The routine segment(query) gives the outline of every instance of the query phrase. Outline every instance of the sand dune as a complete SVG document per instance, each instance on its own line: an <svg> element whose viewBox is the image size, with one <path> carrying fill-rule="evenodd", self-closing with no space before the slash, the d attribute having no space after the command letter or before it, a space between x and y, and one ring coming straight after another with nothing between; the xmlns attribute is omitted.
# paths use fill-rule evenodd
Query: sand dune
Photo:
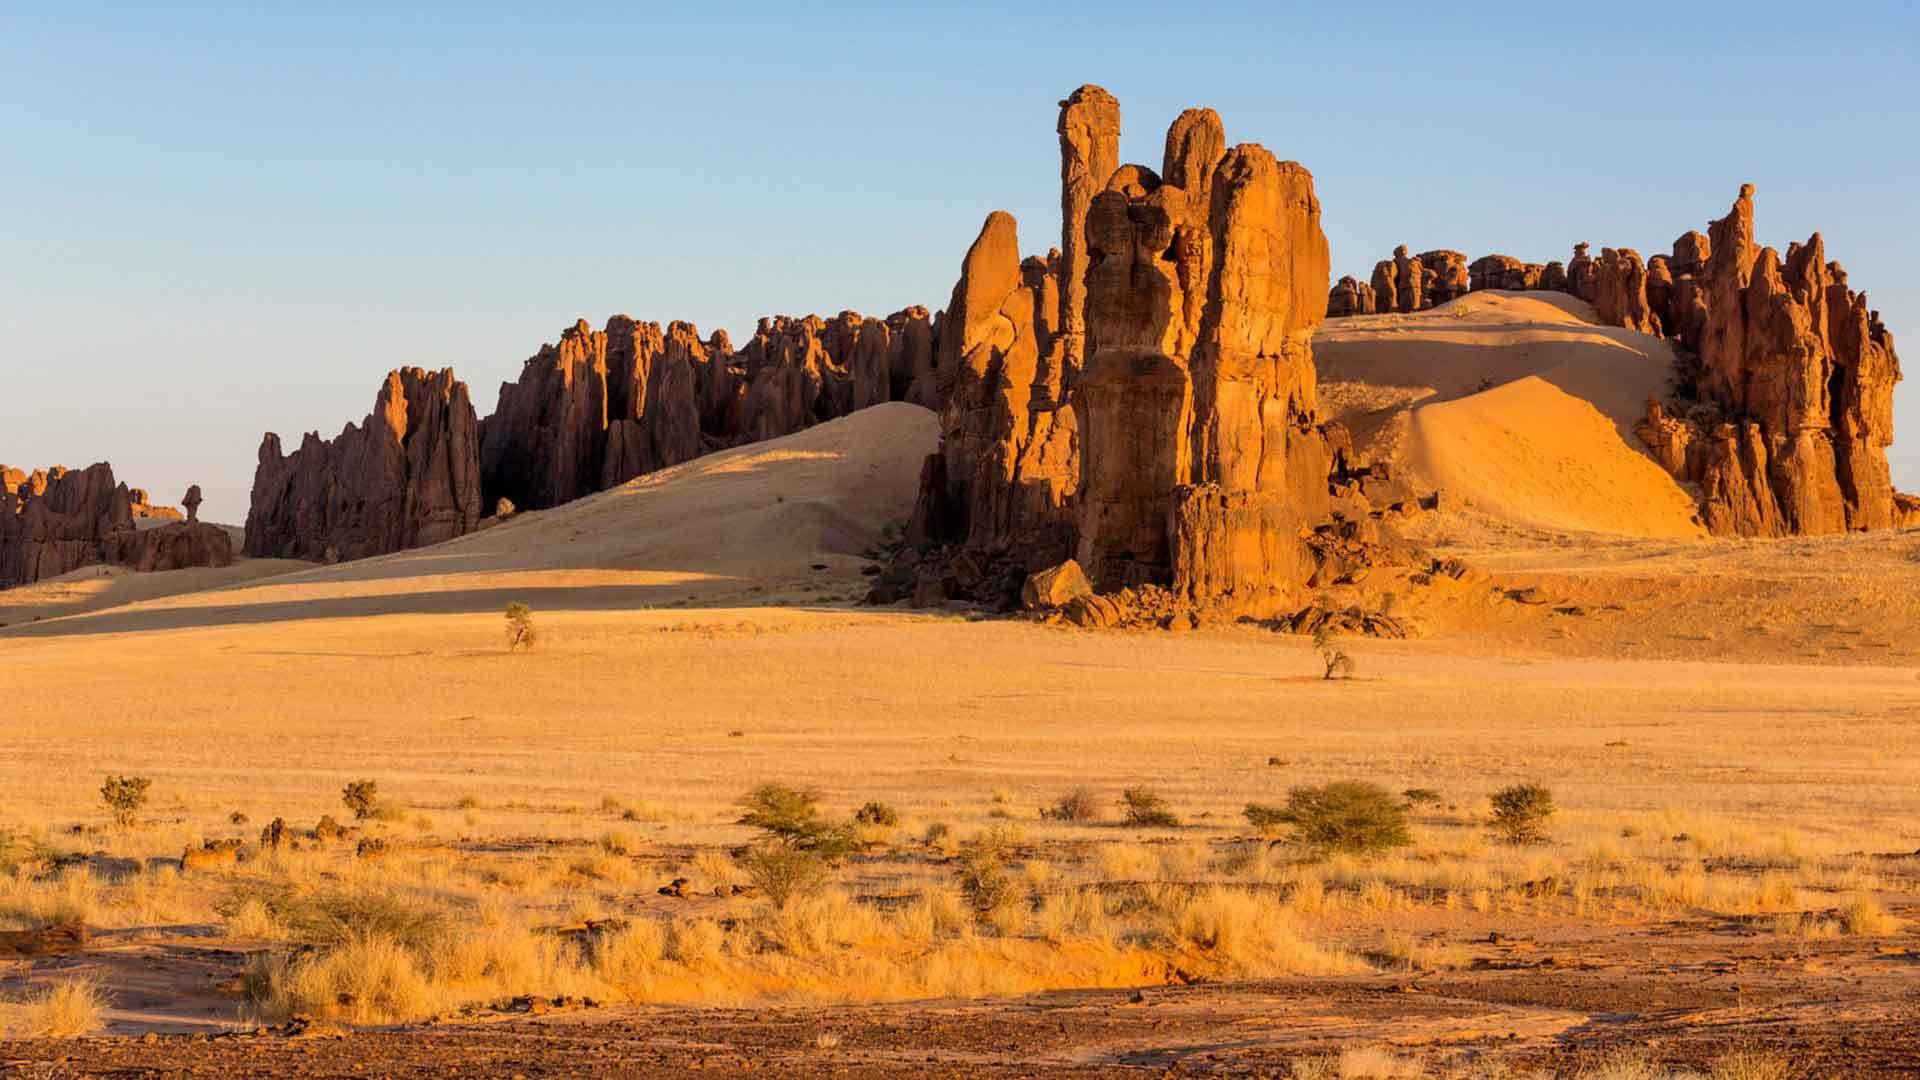
<svg viewBox="0 0 1920 1080"><path fill-rule="evenodd" d="M1665 342L1631 331L1593 324L1587 304L1563 294L1482 292L1429 312L1337 319L1322 329L1315 342L1324 411L1350 428L1363 458L1393 462L1421 488L1445 488L1488 516L1531 527L1643 537L1703 536L1692 497L1646 455L1631 430L1650 394L1663 393L1673 356Z"/></svg>
<svg viewBox="0 0 1920 1080"><path fill-rule="evenodd" d="M527 513L444 544L280 576L240 589L216 588L239 577L211 571L200 581L158 582L145 594L132 585L84 606L38 611L48 616L120 604L128 605L90 616L85 627L36 623L0 633L107 633L209 625L420 613L495 612L514 599L545 609L597 610L725 603L763 604L851 598L863 592L860 551L871 546L885 525L903 521L912 510L922 461L938 440L935 414L918 406L892 402L782 438L706 456L550 510ZM276 561L278 571L309 564Z"/></svg>

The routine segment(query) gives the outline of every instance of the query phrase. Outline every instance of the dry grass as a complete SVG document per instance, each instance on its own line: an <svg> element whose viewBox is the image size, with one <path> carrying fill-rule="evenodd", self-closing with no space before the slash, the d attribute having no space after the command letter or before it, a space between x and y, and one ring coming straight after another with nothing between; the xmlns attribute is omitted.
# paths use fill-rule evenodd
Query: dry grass
<svg viewBox="0 0 1920 1080"><path fill-rule="evenodd" d="M107 1002L105 993L97 983L85 976L56 981L42 989L29 993L22 1001L12 1004L0 1003L0 1035L19 1038L63 1038L94 1034L103 1028Z"/></svg>

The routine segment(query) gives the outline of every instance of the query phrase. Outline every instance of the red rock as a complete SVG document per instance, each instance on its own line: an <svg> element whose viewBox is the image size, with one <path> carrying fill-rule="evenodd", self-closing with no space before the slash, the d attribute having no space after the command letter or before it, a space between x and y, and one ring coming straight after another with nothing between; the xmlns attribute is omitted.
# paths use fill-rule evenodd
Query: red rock
<svg viewBox="0 0 1920 1080"><path fill-rule="evenodd" d="M1600 259L1595 263L1592 281L1593 303L1596 316L1602 323L1659 336L1662 332L1659 320L1652 314L1647 293L1648 276L1637 252L1629 248L1604 248Z"/></svg>
<svg viewBox="0 0 1920 1080"><path fill-rule="evenodd" d="M1375 294L1372 287L1350 276L1344 276L1330 289L1327 313L1328 318L1375 314L1376 310Z"/></svg>
<svg viewBox="0 0 1920 1080"><path fill-rule="evenodd" d="M1884 452L1892 439L1892 391L1901 374L1891 337L1868 307L1866 297L1848 289L1844 269L1827 261L1820 235L1790 247L1785 259L1753 242L1752 185L1745 185L1728 216L1712 224L1708 240L1692 232L1677 240L1668 267L1675 277L1665 300L1678 328L1680 396L1698 403L1683 418L1670 415L1655 401L1638 430L1662 464L1680 478L1700 485L1704 521L1713 533L1768 536L1888 528L1901 519Z"/></svg>
<svg viewBox="0 0 1920 1080"><path fill-rule="evenodd" d="M1062 361L1068 381L1079 373L1084 359L1086 331L1084 317L1088 260L1085 227L1086 217L1093 198L1107 187L1108 181L1119 165L1118 146L1121 120L1119 103L1104 88L1084 84L1061 103L1057 129L1061 149L1062 227L1060 274Z"/></svg>
<svg viewBox="0 0 1920 1080"><path fill-rule="evenodd" d="M333 561L365 557L446 540L477 528L481 510L478 426L466 387L448 370L432 373L411 367L389 373L372 412L360 426L350 424L332 441L309 432L296 452L283 456L279 436L268 432L261 445L246 528L246 552L250 555Z"/></svg>

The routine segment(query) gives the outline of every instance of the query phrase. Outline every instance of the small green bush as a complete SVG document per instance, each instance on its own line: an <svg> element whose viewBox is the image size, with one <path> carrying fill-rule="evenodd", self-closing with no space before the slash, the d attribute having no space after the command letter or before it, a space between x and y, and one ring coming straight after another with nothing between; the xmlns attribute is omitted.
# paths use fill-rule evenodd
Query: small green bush
<svg viewBox="0 0 1920 1080"><path fill-rule="evenodd" d="M1300 842L1323 850L1356 853L1378 852L1412 843L1405 812L1388 791L1378 785L1359 781L1340 781L1318 786L1295 787L1289 791L1284 819L1293 826Z"/></svg>
<svg viewBox="0 0 1920 1080"><path fill-rule="evenodd" d="M860 825L892 828L899 824L900 818L898 811L889 804L879 801L868 801L855 812L854 821Z"/></svg>
<svg viewBox="0 0 1920 1080"><path fill-rule="evenodd" d="M1541 842L1546 838L1546 823L1556 810L1551 792L1545 786L1533 783L1524 783L1501 789L1492 796L1492 824L1495 831L1506 842L1517 845Z"/></svg>
<svg viewBox="0 0 1920 1080"><path fill-rule="evenodd" d="M139 776L109 775L105 780L100 791L101 798L120 827L130 827L135 823L138 812L146 803L152 782L150 778Z"/></svg>
<svg viewBox="0 0 1920 1080"><path fill-rule="evenodd" d="M1122 795L1121 802L1126 824L1137 827L1168 828L1178 827L1181 823L1163 798L1151 790L1135 788L1125 790Z"/></svg>
<svg viewBox="0 0 1920 1080"><path fill-rule="evenodd" d="M737 823L758 828L769 839L795 849L811 852L830 860L839 858L850 852L855 844L851 829L846 823L834 824L820 817L817 792L776 783L767 783L757 787L738 800L744 812Z"/></svg>

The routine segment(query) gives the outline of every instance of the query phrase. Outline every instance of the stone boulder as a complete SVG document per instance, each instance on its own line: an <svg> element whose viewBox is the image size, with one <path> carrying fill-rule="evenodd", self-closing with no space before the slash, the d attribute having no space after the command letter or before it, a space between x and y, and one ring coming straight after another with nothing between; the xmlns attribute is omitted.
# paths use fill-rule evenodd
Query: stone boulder
<svg viewBox="0 0 1920 1080"><path fill-rule="evenodd" d="M1093 593L1093 587L1077 562L1070 559L1055 566L1032 573L1022 587L1022 606L1029 611L1061 607L1078 598Z"/></svg>

